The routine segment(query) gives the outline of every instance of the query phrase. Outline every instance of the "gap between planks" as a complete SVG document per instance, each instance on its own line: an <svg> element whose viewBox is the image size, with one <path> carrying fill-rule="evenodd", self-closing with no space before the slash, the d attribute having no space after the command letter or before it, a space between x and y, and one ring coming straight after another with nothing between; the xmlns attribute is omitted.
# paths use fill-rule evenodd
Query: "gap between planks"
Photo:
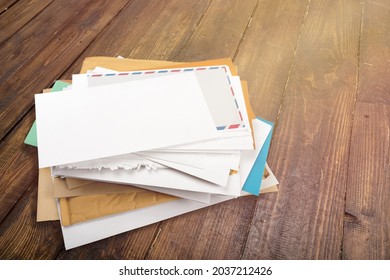
<svg viewBox="0 0 390 280"><path fill-rule="evenodd" d="M352 138L353 134L354 122L356 111L357 100L357 96L359 91L360 79L361 50L362 32L363 32L364 20L363 22L364 16L365 0L361 0L360 3L361 7L360 16L360 31L358 44L357 59L356 74L356 78L355 97L352 111L351 124L349 134L348 153L347 166L350 166L351 156ZM346 212L347 204L347 191L349 186L347 185L344 192L344 212L343 227L342 232L340 249L339 254L339 259L342 259L343 255L344 245L345 225L345 221L352 219L358 218ZM346 172L347 182L350 175L349 172L349 167Z"/></svg>

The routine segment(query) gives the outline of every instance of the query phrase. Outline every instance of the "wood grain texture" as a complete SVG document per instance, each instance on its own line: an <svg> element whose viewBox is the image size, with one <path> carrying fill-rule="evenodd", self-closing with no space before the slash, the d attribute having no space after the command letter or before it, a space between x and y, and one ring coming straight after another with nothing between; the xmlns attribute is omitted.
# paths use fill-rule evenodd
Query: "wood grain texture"
<svg viewBox="0 0 390 280"><path fill-rule="evenodd" d="M251 103L256 115L275 122L277 118L289 72L301 28L309 1L305 0L286 1L280 0L264 0L259 3L247 29L234 61L237 66L241 78L248 81Z"/></svg>
<svg viewBox="0 0 390 280"><path fill-rule="evenodd" d="M29 130L35 116L33 109L28 113L23 122L20 122L0 145L0 220L1 224L0 229L0 259L54 259L63 245L60 226L58 222L36 223L38 163L37 165L37 151L35 147L28 146L23 143L25 136Z"/></svg>
<svg viewBox="0 0 390 280"><path fill-rule="evenodd" d="M16 70L15 73L0 84L0 138L1 140L12 127L28 110L33 104L33 94L39 92L44 88L48 87L79 55L123 7L130 0L105 1L101 0L88 3L83 1L84 7L80 7L77 15L66 25L57 31L56 37L52 39L37 53L33 56L29 62ZM30 45L28 39L24 46Z"/></svg>
<svg viewBox="0 0 390 280"><path fill-rule="evenodd" d="M174 58L175 61L193 61L226 57L233 57L241 41L243 35L249 22L253 12L259 0L238 1L234 0L227 1L221 0L214 0L204 15L198 27L184 47L178 51Z"/></svg>
<svg viewBox="0 0 390 280"><path fill-rule="evenodd" d="M219 204L162 222L161 231L153 243L146 259L233 259L240 257L246 238L246 233L251 217L255 201L255 197L246 197ZM186 61L201 59L210 59L215 56L224 57L233 57L245 31L257 2L245 2L244 6L240 8L240 17L236 13L239 5L244 3L240 1L229 1L227 5L221 5L219 1L214 1L204 15L197 29L185 47L175 59Z"/></svg>
<svg viewBox="0 0 390 280"><path fill-rule="evenodd" d="M144 259L149 249L149 247L158 231L158 223L145 227L118 235L99 241L66 251L62 248L57 257L57 259L117 259L117 260L124 259Z"/></svg>
<svg viewBox="0 0 390 280"><path fill-rule="evenodd" d="M248 259L339 259L342 242L344 205L347 177L349 143L356 88L357 57L359 41L361 8L359 2L352 0L347 1L341 0L311 0L301 33L293 65L291 69L282 107L271 147L269 162L280 182L279 192L276 199L264 203L261 198L257 204L243 258Z"/></svg>
<svg viewBox="0 0 390 280"><path fill-rule="evenodd" d="M389 238L390 222L388 218L390 213L388 202L390 198L390 166L389 162L390 154L390 97L389 93L390 89L389 77L390 49L389 31L390 25L390 7L387 1L365 1L363 10L359 73L358 102L356 107L352 134L350 155L344 224L343 259L390 259L390 245Z"/></svg>
<svg viewBox="0 0 390 280"><path fill-rule="evenodd" d="M61 229L59 222L36 222L37 190L37 179L31 181L26 192L18 202L7 217L2 221L0 229L0 259L54 259L63 245Z"/></svg>
<svg viewBox="0 0 390 280"><path fill-rule="evenodd" d="M390 193L390 106L388 105L358 102L355 111L354 123L351 142L350 161L348 176L344 225L343 259L390 259L390 209L389 205Z"/></svg>
<svg viewBox="0 0 390 280"><path fill-rule="evenodd" d="M71 69L75 71L79 67L81 58L97 54L106 55L113 55L117 54L139 58L155 59L156 58L169 60L174 52L188 39L192 30L198 23L201 16L201 12L206 10L208 6L208 1L180 1L161 1L133 1L121 12L121 16L110 24L84 53ZM148 253L156 235L160 233L161 229L159 224L152 225L85 246L79 249L61 252L58 258L65 259L95 258L136 259L143 259ZM120 34L113 31L120 29ZM178 33L178 25L182 30ZM65 75L72 73L68 70ZM137 57L132 53L137 52ZM149 45L154 47L148 49Z"/></svg>
<svg viewBox="0 0 390 280"><path fill-rule="evenodd" d="M176 217L162 222L161 231L157 237L146 259L237 259L241 254L243 244L246 239L247 227L251 219L251 215L256 197L243 197L212 206Z"/></svg>
<svg viewBox="0 0 390 280"><path fill-rule="evenodd" d="M37 152L36 148L24 144L25 135L28 133L35 116L34 112L32 112L26 116L25 120L16 127L0 145L0 206L0 223L11 210L33 180L34 182L38 176Z"/></svg>
<svg viewBox="0 0 390 280"><path fill-rule="evenodd" d="M0 45L13 35L16 32L32 19L44 9L54 1L52 0L46 0L42 1L32 0L22 0L19 1L4 13L0 17Z"/></svg>
<svg viewBox="0 0 390 280"><path fill-rule="evenodd" d="M0 71L0 82L4 82L14 75L16 75L18 70L22 68L27 64L40 52L44 51L47 44L57 36L58 32L78 15L78 11L83 9L83 5L79 2L81 1L72 0L68 1L56 1L41 13L39 14L25 26L11 37L11 38L0 47L0 63L3 65L7 65L7 71ZM61 18L56 14L61 10ZM42 28L42 23L46 24L45 28Z"/></svg>
<svg viewBox="0 0 390 280"><path fill-rule="evenodd" d="M0 15L8 10L12 5L18 1L19 0L4 0L0 2Z"/></svg>
<svg viewBox="0 0 390 280"><path fill-rule="evenodd" d="M209 4L210 0L194 1L170 0L172 1L154 1L134 0L122 10L120 16L116 17L104 31L98 36L94 42L65 73L63 77L69 77L73 73L77 73L80 69L83 60L89 56L115 56L120 55L128 58L170 60L174 57L174 53L181 49L192 33Z"/></svg>
<svg viewBox="0 0 390 280"><path fill-rule="evenodd" d="M290 1L274 0L227 1L217 0L186 1L174 0L52 1L34 2L30 0L6 0L0 2L0 24L20 10L22 17L10 30L2 30L3 42L0 51L0 259L317 259L390 259L389 233L390 169L390 153L389 42L390 8L387 0L294 0ZM70 250L65 251L58 222L36 223L37 149L22 143L34 119L33 94L47 87L60 77L69 78L71 73L78 72L83 59L88 56L104 55L113 56L118 55L134 58L186 61L232 56L242 78L248 80L252 104L256 114L276 123L268 162L280 181L280 191L258 197L243 197L200 210ZM21 3L32 3L28 8Z"/></svg>
<svg viewBox="0 0 390 280"><path fill-rule="evenodd" d="M173 60L177 52L183 48L195 30L198 30L198 25L204 14L207 10L211 2L210 0L194 1L189 0L185 1L169 1L167 4L139 42L135 48L130 52L129 58L164 60Z"/></svg>
<svg viewBox="0 0 390 280"><path fill-rule="evenodd" d="M33 59L4 83L0 86L1 94L1 105L6 107L0 116L7 118L1 122L2 132L6 132L8 127L19 118L28 107L32 105L33 93L38 92L52 83L59 75L78 55L128 1L121 1L106 3L106 1L93 1L82 13L64 26L62 30L58 31L58 39L50 40L45 48L41 49ZM34 112L30 111L27 115L11 133L1 143L0 150L2 171L1 184L2 191L0 197L1 201L0 214L1 221L8 214L7 219L12 216L12 225L7 225L7 220L3 221L1 225L2 234L0 243L7 244L2 255L8 258L20 258L25 259L41 257L36 254L48 246L45 238L35 238L40 235L50 235L50 231L46 232L44 227L36 223L36 202L32 198L32 194L24 191L33 181L36 188L38 170L37 164L36 149L22 143L34 119ZM52 250L47 249L47 254L43 254L42 258L55 258L63 246L60 233L56 238ZM60 228L47 223L52 232L60 232ZM17 232L23 227L29 233L33 232L34 234L25 235ZM11 237L14 237L18 235L19 242L10 242ZM28 210L22 208L28 204ZM24 244L26 249L20 248ZM28 242L33 244L27 246ZM21 201L25 201L24 205Z"/></svg>
<svg viewBox="0 0 390 280"><path fill-rule="evenodd" d="M362 29L360 49L359 80L359 89L358 100L366 102L376 102L390 105L390 92L389 94L390 85L390 2L381 0L372 0L364 2L363 16L362 21Z"/></svg>

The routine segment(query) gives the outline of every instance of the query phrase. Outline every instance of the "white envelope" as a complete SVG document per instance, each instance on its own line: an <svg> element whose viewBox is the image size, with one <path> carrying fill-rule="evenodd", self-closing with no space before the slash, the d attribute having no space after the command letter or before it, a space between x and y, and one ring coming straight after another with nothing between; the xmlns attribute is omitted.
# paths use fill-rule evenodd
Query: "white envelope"
<svg viewBox="0 0 390 280"><path fill-rule="evenodd" d="M52 176L59 176L107 182L132 185L155 186L153 187L167 188L214 194L218 194L234 196L239 196L241 190L240 177L238 174L230 175L226 187L222 187L176 170L169 168L157 169L155 170L141 169L134 172L130 172L122 169L118 170L110 170L106 169L98 170L58 169L54 167L52 170Z"/></svg>
<svg viewBox="0 0 390 280"><path fill-rule="evenodd" d="M209 111L196 78L193 73L185 73L178 75L150 79L85 89L79 92L73 90L66 93L35 94L39 168L106 157L107 157L210 139L218 137L214 122ZM75 138L74 135L83 135Z"/></svg>
<svg viewBox="0 0 390 280"><path fill-rule="evenodd" d="M261 190L264 190L277 185L279 184L279 182L270 168L266 162L266 166L265 167L268 173L269 173L268 177L262 180L261 185Z"/></svg>

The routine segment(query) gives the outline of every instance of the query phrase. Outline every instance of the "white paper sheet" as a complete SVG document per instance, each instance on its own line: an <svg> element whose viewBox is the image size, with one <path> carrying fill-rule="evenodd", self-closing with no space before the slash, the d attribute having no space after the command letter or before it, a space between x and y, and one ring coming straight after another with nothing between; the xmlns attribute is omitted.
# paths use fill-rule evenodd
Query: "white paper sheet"
<svg viewBox="0 0 390 280"><path fill-rule="evenodd" d="M184 73L179 75L157 78L153 78L153 83L149 80L143 80L85 89L82 93L73 90L66 93L35 94L37 126L39 168L106 157L204 140L218 137L214 122L211 116L196 78L193 73Z"/></svg>
<svg viewBox="0 0 390 280"><path fill-rule="evenodd" d="M237 152L239 153L231 153L234 155L232 159L230 168L233 170L234 170L238 171L239 169L240 162L241 156L241 152Z"/></svg>
<svg viewBox="0 0 390 280"><path fill-rule="evenodd" d="M265 167L269 175L268 177L262 180L261 185L261 190L265 190L266 189L274 186L279 184L279 182L269 166L268 166L267 162Z"/></svg>

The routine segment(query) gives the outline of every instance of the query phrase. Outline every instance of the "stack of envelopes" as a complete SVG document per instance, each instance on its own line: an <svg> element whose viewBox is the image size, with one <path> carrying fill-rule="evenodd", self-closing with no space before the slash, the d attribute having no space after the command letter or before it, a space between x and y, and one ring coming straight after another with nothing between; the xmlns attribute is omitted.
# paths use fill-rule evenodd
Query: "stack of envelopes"
<svg viewBox="0 0 390 280"><path fill-rule="evenodd" d="M258 195L263 192L276 191L278 182L266 162L272 131L272 123L256 117L251 107L246 82L241 81L231 60L223 59L188 63L136 60L102 57L92 57L85 60L80 74L72 75L72 81L57 81L49 93L35 94L36 120L26 139L26 144L38 145L39 176L37 221L60 220L66 249L72 248L244 195Z"/></svg>

